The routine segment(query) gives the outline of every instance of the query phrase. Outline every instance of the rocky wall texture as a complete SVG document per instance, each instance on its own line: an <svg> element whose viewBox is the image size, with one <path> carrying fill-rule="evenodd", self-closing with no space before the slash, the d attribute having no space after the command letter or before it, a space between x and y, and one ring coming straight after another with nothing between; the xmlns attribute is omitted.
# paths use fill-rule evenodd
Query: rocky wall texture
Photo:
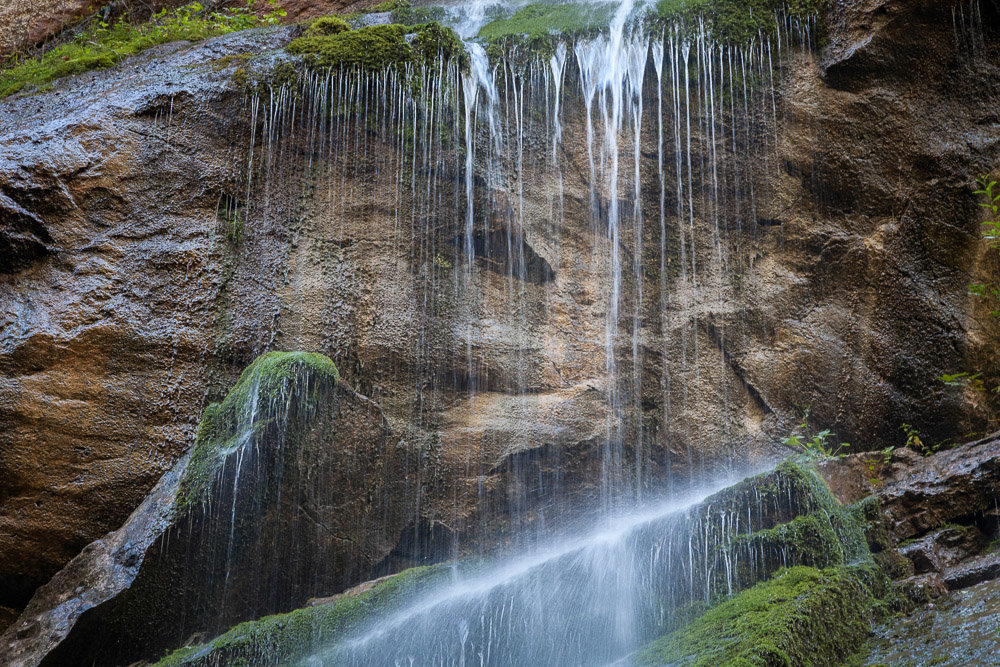
<svg viewBox="0 0 1000 667"><path fill-rule="evenodd" d="M600 499L606 440L615 412L605 370L607 240L593 227L582 102L567 95L561 177L540 168L520 203L526 243L540 268L515 289L496 257L481 253L474 268L479 301L467 301L456 287L455 239L465 211L460 148L446 147L419 175L442 186L433 210L399 212L396 182L384 167L399 158L407 134L354 133L366 146L347 145L325 167L339 174L337 210L301 136L281 142L283 160L257 201L244 200L241 168L251 143L260 151L270 136L252 134L251 109L240 83L238 54L262 54L265 67L297 32L286 28L225 36L197 45L164 45L113 70L82 75L46 93L0 101L0 512L0 606L18 608L84 545L121 524L159 478L190 448L201 412L260 353L277 348L324 352L335 359L345 379L379 403L393 432L421 463L421 501L395 553L401 563L452 547L456 535L473 544L487 516L501 534L574 502ZM940 374L970 370L993 377L995 325L965 287L996 268L979 235L973 176L1000 163L998 119L984 94L998 82L997 19L984 8L980 23L955 27L952 3L889 0L839 4L830 16L827 50L793 57L778 92L782 104L768 160L755 170L757 217L721 236L732 264L705 267L700 292L676 283L663 297L649 290L636 335L637 422L629 433L644 444L623 454L646 464L644 484L695 477L771 457L800 405L811 405L813 422L861 446L902 444L901 422L912 423L934 442L982 429L991 412L979 394L941 384ZM659 210L655 146L646 139L640 149L643 210ZM713 255L710 220L697 220L700 253ZM549 147L528 132L528 156L540 165ZM639 262L651 285L660 283L659 257ZM488 200L487 174L476 173L475 198ZM234 211L258 210L233 234ZM652 99L646 101L644 127L655 127Z"/></svg>

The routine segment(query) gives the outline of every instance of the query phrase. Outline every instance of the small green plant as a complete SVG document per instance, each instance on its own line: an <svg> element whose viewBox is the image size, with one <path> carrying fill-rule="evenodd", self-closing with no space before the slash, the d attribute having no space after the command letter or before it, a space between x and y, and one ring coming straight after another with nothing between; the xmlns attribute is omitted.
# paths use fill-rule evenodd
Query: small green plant
<svg viewBox="0 0 1000 667"><path fill-rule="evenodd" d="M242 240L245 228L245 218L244 213L238 209L232 211L228 216L226 222L226 237L232 244L236 245Z"/></svg>
<svg viewBox="0 0 1000 667"><path fill-rule="evenodd" d="M997 181L990 181L988 174L976 178L980 188L973 193L983 195L986 201L978 205L989 210L991 214L990 219L982 223L985 228L982 232L983 237L989 241L991 248L1000 250L1000 193L996 193L993 189L997 186Z"/></svg>
<svg viewBox="0 0 1000 667"><path fill-rule="evenodd" d="M948 386L961 387L967 388L980 393L989 393L1000 394L1000 385L989 389L981 377L980 373L972 374L965 372L953 374L944 374L938 377Z"/></svg>
<svg viewBox="0 0 1000 667"><path fill-rule="evenodd" d="M923 456L928 456L938 451L939 446L927 444L923 442L917 429L908 424L903 423L900 428L906 436L905 446L915 452Z"/></svg>
<svg viewBox="0 0 1000 667"><path fill-rule="evenodd" d="M802 420L795 429L792 434L782 440L782 444L792 449L807 460L827 460L845 457L843 450L850 447L849 443L844 442L834 445L832 440L835 435L828 428L815 433L810 432L809 422L810 407L800 408Z"/></svg>
<svg viewBox="0 0 1000 667"><path fill-rule="evenodd" d="M0 98L31 87L42 88L59 78L92 70L112 67L125 58L139 53L159 44L175 41L195 41L250 28L277 23L287 13L277 5L276 0L269 0L266 5L270 11L262 16L255 15L256 0L247 0L246 6L211 12L197 1L172 10L165 9L154 15L147 23L133 24L126 15L112 23L101 20L94 20L72 40L48 51L38 58L26 58L22 55L11 56L0 70Z"/></svg>
<svg viewBox="0 0 1000 667"><path fill-rule="evenodd" d="M996 191L997 182L990 180L986 174L975 179L980 188L973 193L981 196L986 201L981 201L978 205L989 210L989 216L987 220L981 223L983 227L982 232L983 239L987 240L991 249L1000 250L1000 192ZM1000 286L994 283L975 283L968 286L969 294L987 299L994 303L1000 303ZM1000 318L1000 308L995 308L990 313L992 317Z"/></svg>
<svg viewBox="0 0 1000 667"><path fill-rule="evenodd" d="M884 484L884 476L890 465L892 453L894 448L890 446L879 451L877 456L868 457L864 461L868 469L870 483L874 486L880 486Z"/></svg>
<svg viewBox="0 0 1000 667"><path fill-rule="evenodd" d="M453 268L452 262L440 254L436 254L433 260L433 265L438 268L449 270Z"/></svg>

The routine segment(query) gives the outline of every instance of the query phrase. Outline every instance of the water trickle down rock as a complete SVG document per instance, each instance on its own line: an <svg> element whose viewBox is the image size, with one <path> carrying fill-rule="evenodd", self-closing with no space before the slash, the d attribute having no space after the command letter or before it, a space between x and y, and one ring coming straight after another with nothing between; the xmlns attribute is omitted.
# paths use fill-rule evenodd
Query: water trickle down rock
<svg viewBox="0 0 1000 667"><path fill-rule="evenodd" d="M619 660L655 636L681 625L705 607L764 580L781 567L802 565L811 568L872 567L861 529L831 495L814 471L785 463L776 470L748 479L698 501L676 501L597 524L512 558L408 572L320 605L240 625L208 643L183 648L164 659L160 665L218 665L246 659L256 664L314 664L362 665L407 664L409 659L457 665L466 660L488 664L577 664ZM804 523L823 527L816 533L801 529Z"/></svg>
<svg viewBox="0 0 1000 667"><path fill-rule="evenodd" d="M167 474L122 528L91 544L34 597L20 620L4 636L1 651L5 664L62 664L94 659L95 664L121 664L152 657L200 632L212 633L243 620L301 605L308 597L332 593L374 572L376 565L388 555L407 518L394 500L405 497L406 462L376 406L338 381L338 371L328 358L316 354L272 352L257 359L243 374L223 402L206 408L194 449Z"/></svg>

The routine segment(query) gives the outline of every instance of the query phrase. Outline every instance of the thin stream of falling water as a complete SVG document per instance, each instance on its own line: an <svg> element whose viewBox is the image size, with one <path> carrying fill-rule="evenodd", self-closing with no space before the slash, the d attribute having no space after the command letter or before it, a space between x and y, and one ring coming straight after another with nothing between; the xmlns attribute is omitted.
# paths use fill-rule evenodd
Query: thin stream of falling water
<svg viewBox="0 0 1000 667"><path fill-rule="evenodd" d="M596 309L578 308L582 315L603 317L603 369L602 386L610 411L601 458L601 499L606 512L683 466L696 478L693 407L707 400L719 402L728 436L727 388L708 379L727 374L726 338L738 331L724 315L712 322L710 310L729 296L722 276L743 240L740 229L755 230L757 198L752 162L778 143L755 133L761 119L778 122L775 65L790 42L806 41L807 28L782 20L776 58L763 37L744 47L715 45L702 25L651 35L628 21L637 8L631 2L619 4L607 35L558 43L545 59L489 58L481 43L467 38L468 69L438 67L439 73L337 71L311 77L305 95L281 86L254 92L249 103L252 151L246 161L245 200L264 216L279 214L277 188L294 168L295 142L322 148L305 152L305 170L321 172L330 221L345 249L360 198L379 208L378 188L385 187L394 205L392 247L410 255L390 267L403 284L409 271L421 281L413 292L411 406L408 423L419 433L433 436L443 393L454 391L473 416L486 402L476 391L502 391L517 396L517 412L526 414L538 381L534 346L563 345L550 326L539 345L536 314L563 307L557 285L527 286L529 239L556 270L563 268L563 240L572 196L589 205L594 241L575 239L567 265L584 253L593 253L598 296ZM534 208L533 178L552 184L544 195L548 219ZM486 476L496 462L470 455L465 463L471 475ZM656 71L656 105L642 98L649 67ZM464 370L446 366L439 357L464 348ZM644 257L659 245L659 285ZM652 144L652 113L656 114L656 166L641 150ZM578 168L583 195L569 193L571 168ZM323 344L341 354L343 334L329 333ZM354 289L365 290L362 273L352 267L347 277ZM654 168L660 193L644 193L643 174L651 182ZM702 360L703 329L711 327L718 350L709 342ZM414 523L420 520L425 486L417 491ZM570 123L586 126L586 137L571 137ZM448 254L455 258L450 279L445 265ZM512 450L522 443L519 435L505 443ZM648 401L663 403L652 418ZM485 481L473 492L485 499ZM277 309L270 335L279 330ZM344 315L331 309L331 322ZM454 390L442 380L455 377ZM366 125L373 117L381 130Z"/></svg>
<svg viewBox="0 0 1000 667"><path fill-rule="evenodd" d="M604 140L601 146L603 180L606 184L607 211L605 220L598 220L598 226L606 224L610 267L608 304L605 322L605 374L613 419L609 423L602 467L602 497L606 508L612 507L616 496L622 489L622 433L620 425L620 402L616 356L619 323L618 319L622 287L622 275L620 249L619 147L624 111L625 88L631 77L640 77L645 69L645 37L641 29L626 36L626 21L631 18L634 2L621 2L612 20L607 36L577 43L576 48L581 85L584 91L587 121L588 156L591 164L591 182L592 200L597 200L593 142L592 111L596 96L604 127ZM623 55L637 47L642 43L642 65L633 73ZM641 91L641 80L632 86ZM596 213L600 207L591 205Z"/></svg>

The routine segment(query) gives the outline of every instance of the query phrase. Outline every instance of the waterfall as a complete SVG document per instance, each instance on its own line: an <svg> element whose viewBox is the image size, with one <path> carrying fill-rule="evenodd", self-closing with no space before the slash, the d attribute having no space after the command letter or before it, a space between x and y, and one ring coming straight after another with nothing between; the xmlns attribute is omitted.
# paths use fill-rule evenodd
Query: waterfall
<svg viewBox="0 0 1000 667"><path fill-rule="evenodd" d="M607 519L586 533L551 541L509 560L494 564L450 569L440 577L441 581L395 611L374 619L355 634L315 654L307 663L347 665L463 665L480 664L560 665L605 664L623 658L649 638L675 625L679 607L708 600L715 590L732 592L733 562L727 555L735 537L749 528L742 516L696 505L726 485L722 484L680 498Z"/></svg>
<svg viewBox="0 0 1000 667"><path fill-rule="evenodd" d="M647 496L695 487L699 480L746 469L741 443L770 410L742 384L738 342L747 323L738 305L762 229L771 216L781 105L782 62L812 45L811 24L779 13L776 32L736 44L715 41L707 23L649 24L644 2L617 3L607 28L574 37L556 37L536 53L522 44L490 49L477 35L495 11L483 3L450 7L447 19L464 41L466 59L372 71L352 69L311 70L297 82L258 86L247 99L248 156L233 168L246 218L287 222L291 238L320 238L315 250L337 260L335 275L324 276L328 327L321 335L323 351L383 402L389 421L406 433L407 473L414 482L412 562L439 559L495 542L499 516L509 548L528 547L584 507L613 517ZM567 435L566 420L584 391L601 398L587 407L602 435ZM420 525L447 525L451 547L430 549ZM402 340L411 349L407 362L378 356L382 339ZM582 479L566 475L567 444L577 465L597 464ZM262 341L279 338L280 302ZM370 292L386 313L346 297ZM378 249L367 254L355 249L365 243ZM374 237L367 224L386 231Z"/></svg>

